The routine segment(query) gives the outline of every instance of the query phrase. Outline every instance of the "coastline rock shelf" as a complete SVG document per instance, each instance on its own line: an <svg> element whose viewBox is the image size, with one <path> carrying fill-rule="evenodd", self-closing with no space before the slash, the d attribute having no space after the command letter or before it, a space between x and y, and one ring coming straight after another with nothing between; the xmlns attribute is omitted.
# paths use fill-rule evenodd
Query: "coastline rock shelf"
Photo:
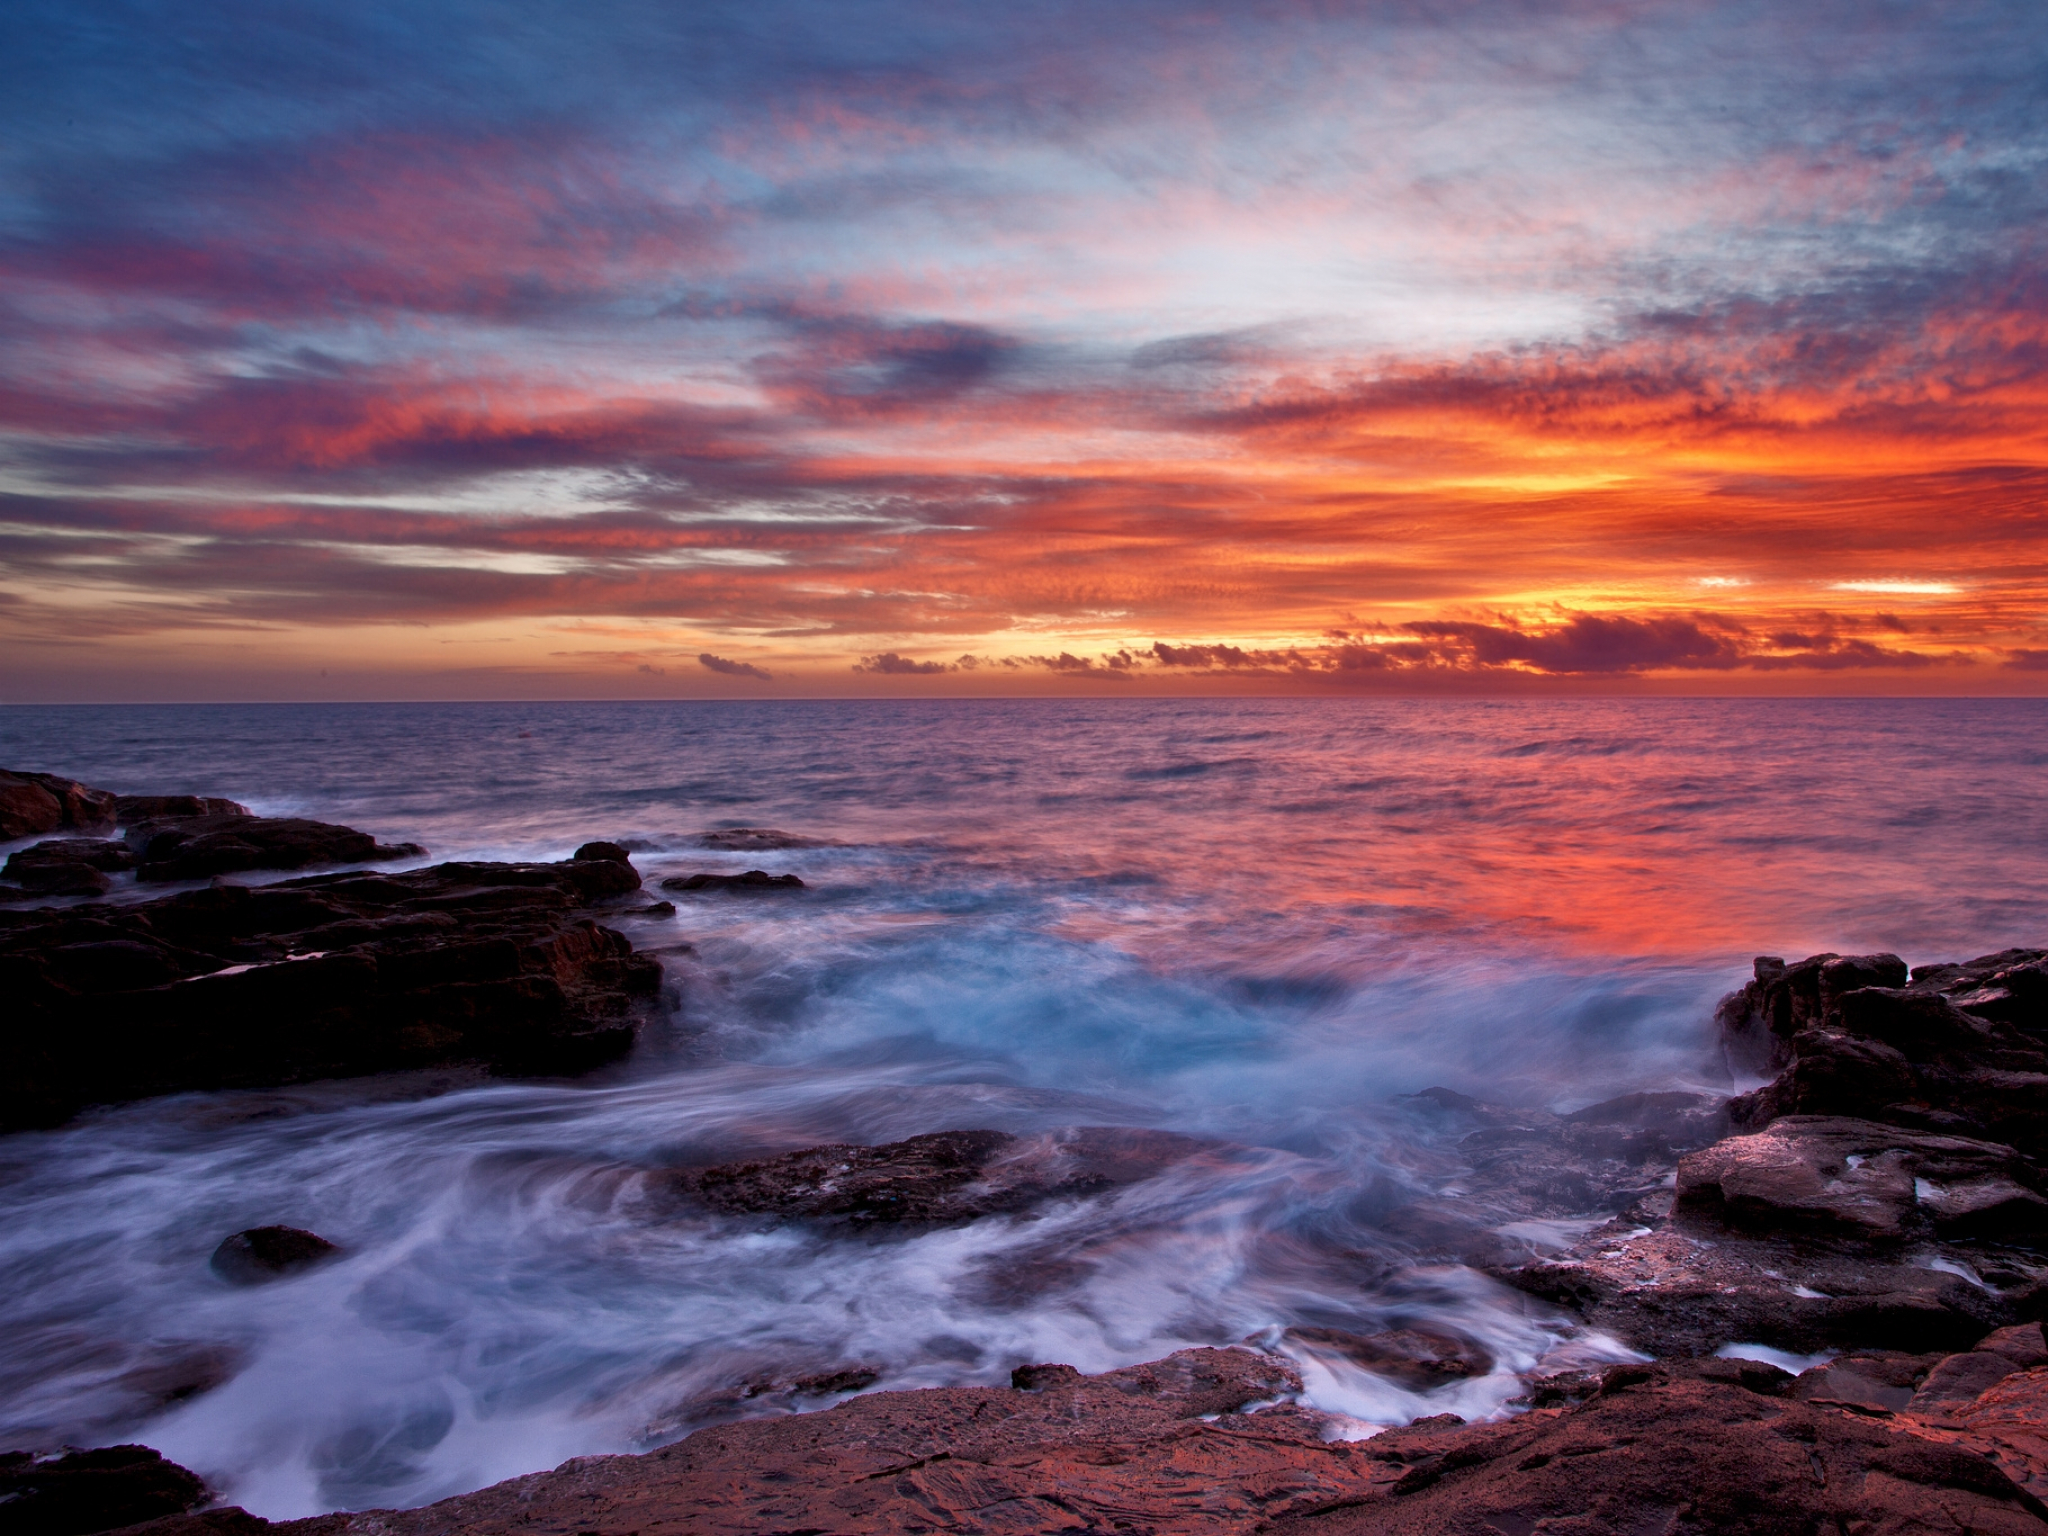
<svg viewBox="0 0 2048 1536"><path fill-rule="evenodd" d="M0 994L9 999L3 1038L9 1070L0 1084L0 1131L57 1125L84 1107L197 1089L264 1087L429 1067L464 1066L523 1075L581 1072L625 1053L662 982L661 967L591 912L640 889L640 877L616 844L590 844L559 863L449 863L397 873L336 871L252 887L222 882L153 900L0 911ZM382 848L368 835L320 823L251 817L198 796L139 799L127 842L92 846L136 850L141 875L178 879L243 869L418 856L417 847ZM119 815L116 798L86 790L72 800ZM61 840L68 856L85 840Z"/></svg>

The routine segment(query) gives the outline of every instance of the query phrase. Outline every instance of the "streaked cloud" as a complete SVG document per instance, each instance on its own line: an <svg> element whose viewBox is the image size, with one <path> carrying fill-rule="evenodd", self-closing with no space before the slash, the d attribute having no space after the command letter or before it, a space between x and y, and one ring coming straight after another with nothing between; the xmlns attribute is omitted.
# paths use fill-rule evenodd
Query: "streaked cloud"
<svg viewBox="0 0 2048 1536"><path fill-rule="evenodd" d="M1027 4L971 14L890 2L851 22L832 6L426 5L83 9L30 0L0 61L0 604L8 696L130 693L152 676L266 689L341 656L364 678L469 677L524 690L923 689L1572 686L2031 687L2048 640L2048 458L2040 386L2048 350L2048 36L2030 6L1756 8L1589 0L1535 10L1501 0L1368 7Z"/></svg>

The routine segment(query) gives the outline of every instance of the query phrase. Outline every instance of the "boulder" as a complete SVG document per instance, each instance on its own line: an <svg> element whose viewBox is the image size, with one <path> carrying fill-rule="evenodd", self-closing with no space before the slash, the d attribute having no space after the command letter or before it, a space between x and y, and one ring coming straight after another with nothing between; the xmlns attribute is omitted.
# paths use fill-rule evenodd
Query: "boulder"
<svg viewBox="0 0 2048 1536"><path fill-rule="evenodd" d="M592 841L579 846L572 855L572 861L584 861L597 860L630 865L630 852L620 844L606 841Z"/></svg>
<svg viewBox="0 0 2048 1536"><path fill-rule="evenodd" d="M144 821L230 815L247 817L254 814L246 805L224 798L189 795L121 795L116 800L116 819L123 825Z"/></svg>
<svg viewBox="0 0 2048 1536"><path fill-rule="evenodd" d="M105 874L134 868L135 853L122 841L74 838L45 841L10 855L4 869L4 878L28 891L40 894L99 894L111 888Z"/></svg>
<svg viewBox="0 0 2048 1536"><path fill-rule="evenodd" d="M144 903L0 912L0 984L11 1004L0 1024L0 1130L59 1123L81 1107L196 1089L275 1086L317 1079L462 1064L513 1074L578 1072L623 1054L661 985L660 965L583 909L639 889L631 864L587 859L553 864L452 863L401 873L337 872L249 888L225 883Z"/></svg>
<svg viewBox="0 0 2048 1536"><path fill-rule="evenodd" d="M210 1496L201 1478L141 1445L119 1445L42 1459L25 1452L0 1454L0 1526L12 1536L81 1536L181 1514L205 1504Z"/></svg>
<svg viewBox="0 0 2048 1536"><path fill-rule="evenodd" d="M670 1191L692 1203L726 1214L758 1214L838 1221L863 1226L884 1223L953 1223L1020 1209L1054 1198L1088 1196L1142 1180L1203 1149L1204 1142L1164 1132L1122 1128L1083 1127L1026 1138L991 1130L943 1131L879 1146L830 1145L813 1147L774 1158L708 1168L674 1170L666 1178Z"/></svg>
<svg viewBox="0 0 2048 1536"><path fill-rule="evenodd" d="M0 770L0 840L9 840L69 828L87 831L111 825L115 818L116 796L72 780L49 774Z"/></svg>
<svg viewBox="0 0 2048 1536"><path fill-rule="evenodd" d="M664 879L660 886L666 890L693 893L726 893L742 895L777 894L805 889L805 882L793 874L771 875L763 870L750 870L740 874L699 873Z"/></svg>
<svg viewBox="0 0 2048 1536"><path fill-rule="evenodd" d="M235 1285L261 1284L309 1269L341 1253L339 1246L311 1232L286 1226L265 1226L236 1233L223 1240L211 1256L210 1267L215 1274Z"/></svg>
<svg viewBox="0 0 2048 1536"><path fill-rule="evenodd" d="M2034 1173L2010 1147L1964 1138L1936 1136L1849 1117L1786 1116L1755 1133L1731 1137L1680 1159L1677 1183L1677 1209L1702 1213L1727 1225L1748 1230L1812 1231L1887 1243L1935 1232L1950 1237L2030 1238L2048 1235L2048 1203L2028 1185Z"/></svg>
<svg viewBox="0 0 2048 1536"><path fill-rule="evenodd" d="M422 856L425 850L416 844L379 845L371 835L343 826L301 818L270 818L228 813L136 822L127 829L126 841L138 862L137 879L149 883L207 879L225 874L259 870L293 870L319 864L379 862Z"/></svg>

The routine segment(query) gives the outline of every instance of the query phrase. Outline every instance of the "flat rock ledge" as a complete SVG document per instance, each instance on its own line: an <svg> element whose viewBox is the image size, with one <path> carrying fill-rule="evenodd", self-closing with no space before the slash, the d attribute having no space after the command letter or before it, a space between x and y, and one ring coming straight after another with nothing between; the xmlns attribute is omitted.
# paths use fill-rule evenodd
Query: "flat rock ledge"
<svg viewBox="0 0 2048 1536"><path fill-rule="evenodd" d="M641 881L621 849L587 856L556 863L448 863L401 873L337 872L252 887L223 883L146 902L0 911L0 993L10 1001L0 1033L9 1069L0 1079L0 1131L56 1125L85 1107L191 1090L263 1087L458 1064L511 1075L555 1075L583 1071L624 1054L661 985L662 968L590 910L639 890Z"/></svg>

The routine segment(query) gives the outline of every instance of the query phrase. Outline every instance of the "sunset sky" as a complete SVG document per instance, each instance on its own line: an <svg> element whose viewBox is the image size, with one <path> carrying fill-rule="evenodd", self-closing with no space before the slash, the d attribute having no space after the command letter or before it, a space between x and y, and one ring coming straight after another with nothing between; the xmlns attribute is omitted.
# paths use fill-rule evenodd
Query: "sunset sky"
<svg viewBox="0 0 2048 1536"><path fill-rule="evenodd" d="M2048 692L2048 9L2016 3L1793 3L977 4L375 0L14 1L0 38L0 700L1439 691Z"/></svg>

